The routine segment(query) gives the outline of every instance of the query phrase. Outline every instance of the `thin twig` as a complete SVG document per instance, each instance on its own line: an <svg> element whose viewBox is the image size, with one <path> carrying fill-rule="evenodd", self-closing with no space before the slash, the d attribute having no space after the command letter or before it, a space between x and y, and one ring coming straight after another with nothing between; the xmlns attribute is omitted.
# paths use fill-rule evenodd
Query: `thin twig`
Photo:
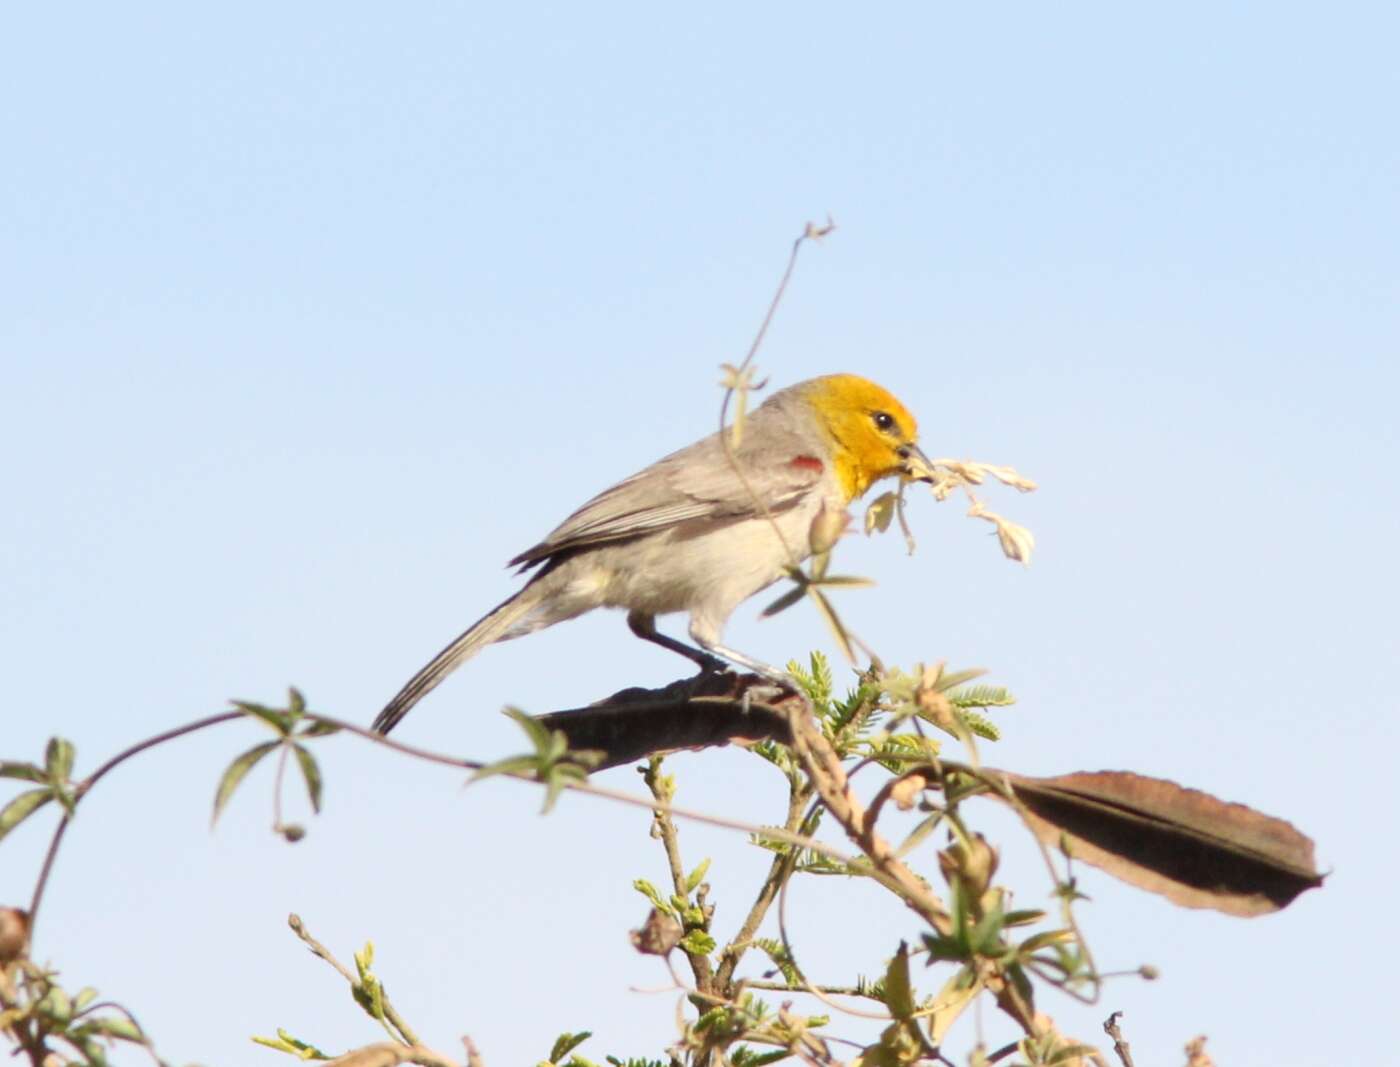
<svg viewBox="0 0 1400 1067"><path fill-rule="evenodd" d="M1009 1043L997 1050L987 1056L986 1062L991 1063L995 1063L1017 1052L1020 1046L1020 1041Z"/></svg>
<svg viewBox="0 0 1400 1067"><path fill-rule="evenodd" d="M793 243L785 269L765 315L747 353L737 368L739 377L750 366L765 338L794 272L801 246L806 241L826 236L836 228L834 223L829 217L827 224L821 228L809 221L804 231ZM732 389L727 391L721 408L720 429L722 434L726 426L727 411Z"/></svg>
<svg viewBox="0 0 1400 1067"><path fill-rule="evenodd" d="M820 1000L835 1011L851 1016L888 1022L892 1017L888 1011L878 1013L861 1011L841 1004L829 997L806 977L797 961L787 930L786 914L787 910L787 895L790 881L783 881L779 888L777 916L780 936L787 961L802 984L801 989Z"/></svg>
<svg viewBox="0 0 1400 1067"><path fill-rule="evenodd" d="M1122 1067L1134 1067L1129 1045L1123 1036L1117 1020L1124 1014L1120 1011L1114 1011L1103 1024L1103 1028L1106 1034L1112 1038L1114 1043L1114 1051L1122 1063Z"/></svg>
<svg viewBox="0 0 1400 1067"><path fill-rule="evenodd" d="M467 1067L485 1067L484 1061L477 1047L469 1036L463 1036L462 1040L464 1045L467 1061Z"/></svg>
<svg viewBox="0 0 1400 1067"><path fill-rule="evenodd" d="M876 832L875 825L850 787L839 757L820 730L809 720L790 712L790 724L794 739L794 749L827 809L869 860L871 876L901 897L916 913L940 933L949 934L952 930L951 920L941 900L897 857L889 844Z"/></svg>
<svg viewBox="0 0 1400 1067"><path fill-rule="evenodd" d="M134 1013L123 1005L114 1001L100 1001L90 1005L74 1018L81 1018L101 1010L111 1010L121 1013L141 1035L141 1039L138 1043L144 1048L158 1067L164 1067L164 1063L159 1056L152 1041Z"/></svg>
<svg viewBox="0 0 1400 1067"><path fill-rule="evenodd" d="M741 831L751 835L808 849L843 864L856 864L857 858L814 838L774 826L766 826L709 814L669 804L663 804L616 790L582 783L567 783L567 788L580 793L652 810L661 809L672 815L709 825ZM531 783L531 777L521 775L514 778Z"/></svg>
<svg viewBox="0 0 1400 1067"><path fill-rule="evenodd" d="M685 900L689 895L686 873L680 852L677 829L669 813L659 808L654 810L654 822L666 854L675 894ZM691 968L698 989L703 992L710 991L714 978L711 962L705 953L693 952L681 945ZM652 759L643 778L657 802L664 804L667 800L660 774L661 759ZM702 919L702 923L695 927L708 933L708 919Z"/></svg>
<svg viewBox="0 0 1400 1067"><path fill-rule="evenodd" d="M1087 940L1083 935L1074 912L1072 899L1065 898L1063 916L1083 956L1085 969L1093 990L1092 994L1086 995L1073 988L1065 981L1046 975L1042 977L1073 998L1089 1005L1097 1004L1100 998L1103 983ZM1025 808L1007 778L990 769L982 770L946 764L949 768L965 771L986 785L1010 804L1026 826L1030 825ZM1032 832L1031 836L1038 847L1044 863L1053 883L1057 886L1062 884L1049 849L1039 837Z"/></svg>
<svg viewBox="0 0 1400 1067"><path fill-rule="evenodd" d="M159 733L134 744L111 757L75 786L73 794L73 814L65 812L55 829L40 870L30 901L27 955L32 955L35 922L62 842L79 804L94 786L111 771L136 755L165 742L214 726L248 717L246 711L236 710L215 714ZM568 784L574 791L710 825L731 829L813 850L839 862L850 863L854 858L817 840L776 827L770 827L695 811L584 782ZM398 741L353 723L327 715L307 712L304 719L334 727L395 751L423 760L458 769L477 770L487 766L486 762L451 756ZM523 781L533 781L528 774L510 775Z"/></svg>
<svg viewBox="0 0 1400 1067"><path fill-rule="evenodd" d="M354 990L363 989L362 980L350 971L321 943L311 935L298 915L293 914L288 916L288 925L311 952L328 963L342 975ZM380 1001L383 1007L384 1019L399 1033L390 1035L401 1039L404 1044L416 1047L420 1045L418 1037L392 1006L381 984L380 989Z"/></svg>
<svg viewBox="0 0 1400 1067"><path fill-rule="evenodd" d="M288 739L284 739L280 749L279 757L275 771L273 788L274 832L281 834L286 833L286 826L283 820L282 801L283 784L285 779L285 771L291 752L291 745Z"/></svg>
<svg viewBox="0 0 1400 1067"><path fill-rule="evenodd" d="M764 340L792 277L802 245L806 241L826 235L836 227L829 219L827 226L820 228L809 222L804 231L793 243L785 269L765 315L747 353L734 374L735 381L743 382L745 373L749 368ZM751 500L777 536L791 567L798 567L798 559L763 498L757 492L738 462L732 437L727 431L728 409L735 389L731 386L725 390L720 410L719 425L720 441L730 466Z"/></svg>
<svg viewBox="0 0 1400 1067"><path fill-rule="evenodd" d="M716 977L717 988L730 993L729 986L737 968L778 894L779 889L791 876L796 866L800 853L794 848L775 855L755 900L736 935L724 951ZM795 782L791 785L788 813L784 829L792 833L805 824L808 817L805 810L811 795L810 790Z"/></svg>
<svg viewBox="0 0 1400 1067"><path fill-rule="evenodd" d="M744 982L745 989L755 989L767 991L796 993L812 995L845 996L869 999L882 1003L881 999L869 990L854 986L835 986L820 984L813 984L809 987L805 985L793 985L773 980L750 980ZM889 1016L880 1016L881 1019Z"/></svg>

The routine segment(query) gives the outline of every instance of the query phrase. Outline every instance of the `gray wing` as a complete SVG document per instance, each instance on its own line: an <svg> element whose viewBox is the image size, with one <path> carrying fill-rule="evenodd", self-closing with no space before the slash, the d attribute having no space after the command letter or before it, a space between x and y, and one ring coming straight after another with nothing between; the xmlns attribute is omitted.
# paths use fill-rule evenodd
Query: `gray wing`
<svg viewBox="0 0 1400 1067"><path fill-rule="evenodd" d="M718 433L664 458L588 501L538 544L515 557L509 563L526 569L558 554L586 546L625 540L701 518L740 518L761 513L727 459ZM754 411L736 458L753 488L767 503L771 513L779 513L795 505L823 476L825 470L809 439L784 427L783 420L759 418L770 412Z"/></svg>

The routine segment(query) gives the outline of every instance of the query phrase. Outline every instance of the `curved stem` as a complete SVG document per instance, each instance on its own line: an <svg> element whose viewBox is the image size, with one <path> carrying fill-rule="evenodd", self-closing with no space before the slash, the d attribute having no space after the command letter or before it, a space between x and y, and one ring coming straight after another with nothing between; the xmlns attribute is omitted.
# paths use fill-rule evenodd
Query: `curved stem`
<svg viewBox="0 0 1400 1067"><path fill-rule="evenodd" d="M818 227L809 222L803 234L794 240L785 270L771 300L766 313L745 357L737 369L740 375L749 367L757 353L775 316L793 274L802 243L808 240L826 235L836 226L829 221L825 227ZM728 389L725 394L721 409L720 430L722 435L726 428L727 410L734 389Z"/></svg>
<svg viewBox="0 0 1400 1067"><path fill-rule="evenodd" d="M274 779L273 796L274 822L273 831L280 834L288 832L283 820L282 803L282 794L285 777L285 771L290 754L291 746L290 738L284 738L282 743Z"/></svg>
<svg viewBox="0 0 1400 1067"><path fill-rule="evenodd" d="M809 993L834 1010L850 1016L887 1022L894 1018L887 1010L880 1012L868 1012L846 1006L834 1000L820 988L808 979L797 961L787 929L787 894L791 880L784 880L779 886L777 914L780 938L789 964L802 983L801 991Z"/></svg>
<svg viewBox="0 0 1400 1067"><path fill-rule="evenodd" d="M243 711L230 711L207 717L161 733L134 744L101 764L94 772L77 784L74 793L72 810L64 814L55 830L45 857L29 906L29 943L32 944L39 911L59 847L79 804L94 785L109 772L127 760L150 748L178 737L216 725L244 717Z"/></svg>
<svg viewBox="0 0 1400 1067"><path fill-rule="evenodd" d="M746 355L736 370L734 380L746 388L745 375L764 340L792 277L801 248L805 241L824 236L836 227L829 221L825 227L819 227L809 222L803 233L793 243L786 267L765 315ZM727 431L727 413L735 389L732 385L725 390L720 410L719 429L720 442L729 465L762 516L774 531L792 567L797 568L798 560L762 497L758 494L739 464L733 439Z"/></svg>

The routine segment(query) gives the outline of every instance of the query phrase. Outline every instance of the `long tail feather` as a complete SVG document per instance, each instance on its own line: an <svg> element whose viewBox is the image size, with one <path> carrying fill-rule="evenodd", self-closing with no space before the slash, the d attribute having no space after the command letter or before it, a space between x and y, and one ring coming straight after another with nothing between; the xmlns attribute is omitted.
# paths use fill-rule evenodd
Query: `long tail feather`
<svg viewBox="0 0 1400 1067"><path fill-rule="evenodd" d="M381 734L388 734L420 699L433 689L450 673L485 646L499 640L537 604L528 586L519 593L499 605L455 639L409 680L392 700L383 708L374 721L373 729Z"/></svg>

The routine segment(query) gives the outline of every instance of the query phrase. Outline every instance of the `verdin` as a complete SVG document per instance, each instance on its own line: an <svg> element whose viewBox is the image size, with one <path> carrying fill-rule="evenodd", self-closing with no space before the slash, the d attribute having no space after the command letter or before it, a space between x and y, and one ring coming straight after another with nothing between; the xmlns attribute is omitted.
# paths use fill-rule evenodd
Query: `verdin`
<svg viewBox="0 0 1400 1067"><path fill-rule="evenodd" d="M386 734L445 676L488 644L527 634L603 606L624 609L633 634L686 656L707 670L721 667L719 658L772 677L775 669L721 644L723 627L736 607L813 553L811 536L818 517L838 516L879 479L913 471L924 458L916 445L916 421L900 401L879 385L855 375L839 374L810 379L775 393L748 416L731 460L718 432L668 456L588 501L542 541L509 561L523 572L536 570L526 585L455 639L414 676L375 718L374 729ZM686 611L695 648L655 631L655 616Z"/></svg>

